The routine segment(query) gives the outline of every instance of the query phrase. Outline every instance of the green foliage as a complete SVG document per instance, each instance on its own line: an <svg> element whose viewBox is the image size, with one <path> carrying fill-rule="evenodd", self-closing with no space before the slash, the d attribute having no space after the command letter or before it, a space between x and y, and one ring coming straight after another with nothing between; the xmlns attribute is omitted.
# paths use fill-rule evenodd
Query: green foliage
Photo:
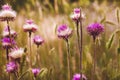
<svg viewBox="0 0 120 80"><path fill-rule="evenodd" d="M114 35L116 34L112 34L109 39L106 45L107 48L110 49L114 39Z"/></svg>

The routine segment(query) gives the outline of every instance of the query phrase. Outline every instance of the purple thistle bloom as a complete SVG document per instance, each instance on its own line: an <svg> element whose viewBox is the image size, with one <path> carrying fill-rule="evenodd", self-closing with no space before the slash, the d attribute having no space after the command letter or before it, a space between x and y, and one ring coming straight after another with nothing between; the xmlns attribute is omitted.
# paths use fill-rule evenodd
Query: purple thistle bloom
<svg viewBox="0 0 120 80"><path fill-rule="evenodd" d="M80 8L74 8L74 13L76 14L80 14Z"/></svg>
<svg viewBox="0 0 120 80"><path fill-rule="evenodd" d="M81 79L81 75L80 74L76 74L74 75L72 80L81 80L80 77ZM83 80L87 80L86 76L82 74L82 76Z"/></svg>
<svg viewBox="0 0 120 80"><path fill-rule="evenodd" d="M6 5L3 5L2 8L4 10L11 10L11 5L10 7L7 3Z"/></svg>
<svg viewBox="0 0 120 80"><path fill-rule="evenodd" d="M9 34L8 26L6 26L3 31L3 37L10 37ZM14 38L18 35L17 34L14 30L11 30L10 33L11 37Z"/></svg>
<svg viewBox="0 0 120 80"><path fill-rule="evenodd" d="M40 69L36 68L34 68L33 70L32 68L32 73L33 73L36 78L39 73L40 73Z"/></svg>
<svg viewBox="0 0 120 80"><path fill-rule="evenodd" d="M34 24L33 20L26 20L26 24L23 25L23 30L26 32L36 32L38 28L39 27L35 24Z"/></svg>
<svg viewBox="0 0 120 80"><path fill-rule="evenodd" d="M59 38L62 38L66 40L72 35L73 30L69 28L66 24L61 24L63 25L58 26L57 30L57 34Z"/></svg>
<svg viewBox="0 0 120 80"><path fill-rule="evenodd" d="M17 71L18 67L16 63L13 61L11 62L9 62L6 66L6 71L10 73L12 73L16 71Z"/></svg>
<svg viewBox="0 0 120 80"><path fill-rule="evenodd" d="M44 42L43 38L38 35L37 35L35 36L34 36L33 40L36 45L38 46L44 43Z"/></svg>
<svg viewBox="0 0 120 80"><path fill-rule="evenodd" d="M11 9L11 8L12 7L7 4L6 4L2 6L2 10L0 12L0 21L11 21L15 20L16 16L16 12Z"/></svg>
<svg viewBox="0 0 120 80"><path fill-rule="evenodd" d="M99 23L92 23L94 24L90 24L87 28L88 33L92 36L93 36L94 41L98 35L99 37L99 33L100 35L104 30L104 26Z"/></svg>
<svg viewBox="0 0 120 80"><path fill-rule="evenodd" d="M82 12L80 17L80 8L75 8L72 15L70 15L71 19L76 22L77 21L81 20L79 19L84 19L85 17L85 16Z"/></svg>
<svg viewBox="0 0 120 80"><path fill-rule="evenodd" d="M17 43L13 40L15 39L11 39L6 37L2 39L2 44L3 48L11 48L13 44L14 45Z"/></svg>

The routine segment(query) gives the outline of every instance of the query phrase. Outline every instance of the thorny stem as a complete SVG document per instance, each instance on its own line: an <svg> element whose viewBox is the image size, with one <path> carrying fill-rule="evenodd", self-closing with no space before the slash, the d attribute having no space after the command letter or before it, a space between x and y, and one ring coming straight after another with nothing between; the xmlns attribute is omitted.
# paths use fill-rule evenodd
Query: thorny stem
<svg viewBox="0 0 120 80"><path fill-rule="evenodd" d="M67 51L67 57L68 69L68 80L71 80L71 76L72 76L71 72L70 61L71 56L70 53L69 45L69 41L70 40L66 39L66 43Z"/></svg>
<svg viewBox="0 0 120 80"><path fill-rule="evenodd" d="M83 80L82 75L82 51L83 39L83 33L82 26L82 22L81 18L82 20L81 15L81 8L80 11L80 42L81 40L80 45L80 70L81 80Z"/></svg>

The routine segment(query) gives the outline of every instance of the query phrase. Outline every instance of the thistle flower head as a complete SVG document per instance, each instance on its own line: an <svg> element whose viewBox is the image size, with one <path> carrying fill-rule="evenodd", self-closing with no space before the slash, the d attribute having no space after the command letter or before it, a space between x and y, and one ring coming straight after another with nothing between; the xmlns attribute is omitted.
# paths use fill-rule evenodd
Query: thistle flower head
<svg viewBox="0 0 120 80"><path fill-rule="evenodd" d="M76 74L74 75L72 80L81 80L81 75L80 74ZM82 74L82 76L83 80L87 80L86 76Z"/></svg>
<svg viewBox="0 0 120 80"><path fill-rule="evenodd" d="M36 68L34 68L33 70L32 68L32 73L33 73L36 78L39 73L40 73L40 69Z"/></svg>
<svg viewBox="0 0 120 80"><path fill-rule="evenodd" d="M16 71L17 71L18 67L16 63L13 61L11 62L9 62L6 66L6 70L8 73L12 73Z"/></svg>
<svg viewBox="0 0 120 80"><path fill-rule="evenodd" d="M17 59L21 58L24 54L24 49L22 48L16 48L12 49L12 50L9 55L12 59Z"/></svg>
<svg viewBox="0 0 120 80"><path fill-rule="evenodd" d="M8 26L4 28L3 32L2 36L3 34L3 37L10 37L9 35ZM17 35L16 31L15 31L11 29L10 32L11 37L13 38L15 38Z"/></svg>
<svg viewBox="0 0 120 80"><path fill-rule="evenodd" d="M6 4L2 6L2 10L11 10L11 6L10 6L7 4Z"/></svg>
<svg viewBox="0 0 120 80"><path fill-rule="evenodd" d="M13 44L14 45L17 43L13 40L15 39L11 39L6 37L2 39L2 44L3 48L11 48Z"/></svg>
<svg viewBox="0 0 120 80"><path fill-rule="evenodd" d="M38 28L36 24L34 24L33 20L27 20L25 25L23 25L23 30L26 32L35 32Z"/></svg>
<svg viewBox="0 0 120 80"><path fill-rule="evenodd" d="M94 24L90 24L87 28L88 33L89 33L92 37L93 35L94 41L96 37L100 35L98 34L101 34L104 30L103 24L102 26L100 23L92 23Z"/></svg>
<svg viewBox="0 0 120 80"><path fill-rule="evenodd" d="M80 8L74 8L74 14L80 14Z"/></svg>
<svg viewBox="0 0 120 80"><path fill-rule="evenodd" d="M57 34L59 38L62 38L66 40L71 36L73 31L71 31L73 30L69 28L66 24L61 24L63 25L58 26L57 30Z"/></svg>
<svg viewBox="0 0 120 80"><path fill-rule="evenodd" d="M42 44L43 42L44 44L44 42L43 38L38 35L37 35L35 36L34 36L33 40L36 45L38 46Z"/></svg>
<svg viewBox="0 0 120 80"><path fill-rule="evenodd" d="M80 8L75 8L73 12L74 13L70 15L71 19L76 22L76 21L80 21L80 19L85 19L85 14L81 13L81 12ZM80 14L81 14L81 15L80 16Z"/></svg>
<svg viewBox="0 0 120 80"><path fill-rule="evenodd" d="M2 10L0 12L0 21L13 21L16 17L16 12L11 9L11 8L12 7L7 4L6 4L2 6Z"/></svg>

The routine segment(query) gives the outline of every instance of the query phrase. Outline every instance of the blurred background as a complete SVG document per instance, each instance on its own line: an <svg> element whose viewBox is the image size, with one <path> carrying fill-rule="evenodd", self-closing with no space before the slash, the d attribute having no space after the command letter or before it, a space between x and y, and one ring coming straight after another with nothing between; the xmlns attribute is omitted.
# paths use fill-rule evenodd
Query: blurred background
<svg viewBox="0 0 120 80"><path fill-rule="evenodd" d="M39 27L38 31L31 36L38 34L44 38L45 42L42 46L39 47L39 51L40 61L36 61L36 56L37 47L33 44L32 43L32 47L33 63L33 67L38 67L42 68L44 67L48 69L48 74L45 75L42 80L67 80L67 54L65 42L64 40L58 38L55 31L57 26L61 24L66 24L74 30L73 36L70 39L70 52L72 56L71 62L72 70L72 74L79 73L79 53L77 43L76 32L75 23L71 20L70 15L71 14L72 14L73 9L77 7L81 7L86 17L86 18L83 22L83 72L89 80L91 80L92 67L93 55L93 47L92 39L89 35L86 30L86 27L91 23L95 22L99 22L103 24L105 28L105 30L103 34L97 39L97 43L96 47L97 51L96 53L97 57L97 61L96 80L120 80L120 54L119 56L120 51L120 47L119 32L115 34L115 30L119 30L119 20L118 22L119 14L120 0L0 0L0 6L1 6L7 3L11 5L13 9L17 12L17 17L15 21L10 23L11 28L17 31L18 32L17 43L19 47L28 48L28 46L27 33L24 32L22 28L25 23L26 19L33 19L34 21ZM1 44L0 47L0 80L7 80L5 69L6 64L6 60L5 49L4 51ZM2 39L2 31L6 23L2 22L0 22L0 36ZM27 76L28 75L26 75L23 80L29 80ZM26 64L24 64L24 71L27 69Z"/></svg>

